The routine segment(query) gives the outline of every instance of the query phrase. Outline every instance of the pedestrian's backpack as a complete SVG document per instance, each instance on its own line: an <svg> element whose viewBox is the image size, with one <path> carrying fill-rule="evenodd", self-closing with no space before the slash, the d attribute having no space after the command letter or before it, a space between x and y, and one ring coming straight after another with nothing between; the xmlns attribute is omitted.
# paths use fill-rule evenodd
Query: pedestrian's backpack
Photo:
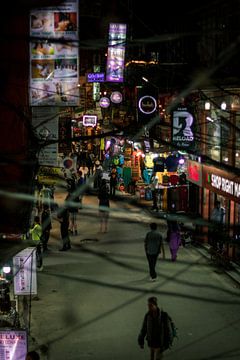
<svg viewBox="0 0 240 360"><path fill-rule="evenodd" d="M175 340L173 339L178 337L177 333L177 329L172 319L167 312L162 310L161 312L162 324L162 331L163 329L162 338L162 343L163 351L164 351L172 347L174 341Z"/></svg>

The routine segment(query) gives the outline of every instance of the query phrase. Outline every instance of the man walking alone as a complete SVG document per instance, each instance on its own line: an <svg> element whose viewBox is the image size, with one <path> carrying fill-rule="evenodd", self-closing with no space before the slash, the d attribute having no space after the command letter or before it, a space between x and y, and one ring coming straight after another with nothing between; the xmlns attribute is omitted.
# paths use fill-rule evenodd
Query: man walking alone
<svg viewBox="0 0 240 360"><path fill-rule="evenodd" d="M151 281L155 281L157 277L157 274L155 269L158 256L162 251L163 257L164 259L165 257L165 252L163 244L163 239L161 234L157 229L157 224L155 223L151 223L150 225L150 229L151 229L146 235L144 242L145 251L149 266L150 279Z"/></svg>

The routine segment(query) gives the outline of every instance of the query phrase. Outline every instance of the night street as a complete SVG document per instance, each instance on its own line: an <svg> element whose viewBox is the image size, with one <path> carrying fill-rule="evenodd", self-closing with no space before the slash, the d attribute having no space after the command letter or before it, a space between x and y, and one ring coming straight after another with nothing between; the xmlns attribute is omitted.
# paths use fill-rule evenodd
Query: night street
<svg viewBox="0 0 240 360"><path fill-rule="evenodd" d="M38 345L31 343L32 348L46 344L49 353L42 358L51 360L58 359L76 360L81 359L109 360L132 359L148 359L148 350L146 343L144 351L138 347L137 338L147 306L147 298L152 295L156 295L161 306L170 313L178 328L179 339L175 340L173 348L165 353L165 359L204 360L209 359L239 359L240 354L239 339L240 328L238 315L240 310L239 287L226 276L220 272L193 247L180 248L177 263L170 262L170 256L167 244L165 242L166 261L159 260L157 265L158 280L153 283L149 281L148 269L143 247L143 240L151 218L148 212L122 202L111 201L111 215L108 234L99 234L97 200L96 196L84 196L84 208L78 212L79 235L71 237L72 249L66 252L59 252L60 245L58 223L54 222L54 227L51 234L49 253L44 256L44 270L38 273L38 291L39 301L32 301L31 335L35 338ZM159 227L165 236L166 227L163 220L159 220ZM57 200L61 199L57 194Z"/></svg>

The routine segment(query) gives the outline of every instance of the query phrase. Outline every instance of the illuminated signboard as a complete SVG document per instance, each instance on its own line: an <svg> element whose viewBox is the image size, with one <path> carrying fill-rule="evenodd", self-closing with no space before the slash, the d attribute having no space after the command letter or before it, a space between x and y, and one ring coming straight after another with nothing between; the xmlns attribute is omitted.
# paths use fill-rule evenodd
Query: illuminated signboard
<svg viewBox="0 0 240 360"><path fill-rule="evenodd" d="M104 82L105 80L105 73L88 73L87 76L87 82Z"/></svg>
<svg viewBox="0 0 240 360"><path fill-rule="evenodd" d="M183 107L184 108L179 108L172 112L172 142L177 146L185 148L188 148L193 144L194 140L193 125L194 127L194 119L193 115L189 112L187 108Z"/></svg>
<svg viewBox="0 0 240 360"><path fill-rule="evenodd" d="M143 113L147 115L149 115L155 112L157 108L157 104L156 99L152 96L147 95L140 98L138 104L139 110Z"/></svg>
<svg viewBox="0 0 240 360"><path fill-rule="evenodd" d="M14 282L14 295L24 295L37 294L37 288L36 265L36 247L28 247L17 254L13 258Z"/></svg>
<svg viewBox="0 0 240 360"><path fill-rule="evenodd" d="M27 350L27 332L24 330L5 330L1 329L0 332L0 359L3 360L23 360L26 358Z"/></svg>
<svg viewBox="0 0 240 360"><path fill-rule="evenodd" d="M108 49L107 58L106 77L106 81L113 82L123 82L124 65L125 57L125 53L126 31L126 24L116 23L110 23L109 28L109 36Z"/></svg>
<svg viewBox="0 0 240 360"><path fill-rule="evenodd" d="M84 115L83 118L83 125L86 126L91 126L93 127L97 125L97 116L95 115Z"/></svg>
<svg viewBox="0 0 240 360"><path fill-rule="evenodd" d="M227 172L207 165L203 165L203 186L208 189L214 192L229 198L234 201L240 203L240 184L239 177L233 173Z"/></svg>
<svg viewBox="0 0 240 360"><path fill-rule="evenodd" d="M116 91L115 91L111 94L110 98L113 103L121 103L122 101L122 94L120 92Z"/></svg>
<svg viewBox="0 0 240 360"><path fill-rule="evenodd" d="M109 98L105 97L101 97L99 101L99 103L100 107L105 108L109 107L110 106L110 102Z"/></svg>
<svg viewBox="0 0 240 360"><path fill-rule="evenodd" d="M35 39L30 42L30 87L29 92L31 106L74 106L79 104L79 95L78 84L79 74L78 27L78 0L63 0L60 6L54 7L44 7L32 10L30 13L30 36Z"/></svg>

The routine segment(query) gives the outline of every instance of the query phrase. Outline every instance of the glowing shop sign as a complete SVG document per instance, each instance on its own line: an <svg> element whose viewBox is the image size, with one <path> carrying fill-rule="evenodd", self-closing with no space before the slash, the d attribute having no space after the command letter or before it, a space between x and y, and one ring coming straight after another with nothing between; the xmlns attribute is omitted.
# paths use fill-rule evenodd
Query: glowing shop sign
<svg viewBox="0 0 240 360"><path fill-rule="evenodd" d="M147 115L149 115L155 112L157 108L157 104L156 100L153 96L147 95L140 98L138 104L139 110L143 113Z"/></svg>
<svg viewBox="0 0 240 360"><path fill-rule="evenodd" d="M84 115L83 118L83 125L86 126L91 126L93 127L97 125L97 116L95 115Z"/></svg>
<svg viewBox="0 0 240 360"><path fill-rule="evenodd" d="M240 198L240 183L238 183L232 180L213 174L211 174L211 186L221 191L236 197L239 198Z"/></svg>

